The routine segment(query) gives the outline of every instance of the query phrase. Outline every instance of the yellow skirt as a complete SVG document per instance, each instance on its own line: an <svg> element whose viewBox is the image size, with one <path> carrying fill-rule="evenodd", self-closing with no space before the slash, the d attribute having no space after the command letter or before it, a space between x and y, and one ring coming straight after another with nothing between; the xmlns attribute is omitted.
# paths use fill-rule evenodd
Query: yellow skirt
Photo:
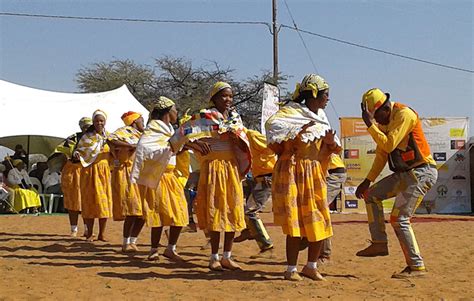
<svg viewBox="0 0 474 301"><path fill-rule="evenodd" d="M139 190L143 201L143 214L147 227L154 227L173 226L182 227L188 225L189 221L187 208L187 204L183 188L174 174L173 169L169 167L163 174L157 189L152 189L142 185L138 185Z"/></svg>
<svg viewBox="0 0 474 301"><path fill-rule="evenodd" d="M330 218L329 209L326 201L327 195L325 179L320 163L316 160L304 159L293 159L288 156L283 156L278 159L274 169L272 183L272 198L273 204L274 222L282 227L283 233L292 237L306 237L309 242L319 241L332 236L333 234Z"/></svg>
<svg viewBox="0 0 474 301"><path fill-rule="evenodd" d="M113 168L111 177L112 179L113 214L113 219L116 221L124 220L126 216L143 216L142 207L142 203L137 184L132 184L130 181L130 174L133 162L131 159Z"/></svg>
<svg viewBox="0 0 474 301"><path fill-rule="evenodd" d="M108 218L112 216L112 195L110 170L108 158L109 153L101 153L93 164L87 167L82 169L81 174L80 181L82 208L82 216L87 219L98 218Z"/></svg>
<svg viewBox="0 0 474 301"><path fill-rule="evenodd" d="M37 207L41 207L41 203L40 198L38 192L34 189L23 189L17 186L11 188L14 190L14 209L18 212L27 208Z"/></svg>
<svg viewBox="0 0 474 301"><path fill-rule="evenodd" d="M64 208L65 208L71 211L81 211L81 203L80 182L80 178L82 167L80 163L72 163L69 159L63 168L61 175L61 188L63 193L64 199Z"/></svg>
<svg viewBox="0 0 474 301"><path fill-rule="evenodd" d="M244 209L244 201L242 184L240 180L236 159L232 152L214 152L200 158L200 175L197 192L196 201L196 212L199 227L204 230L222 232L234 232L241 231L246 228Z"/></svg>

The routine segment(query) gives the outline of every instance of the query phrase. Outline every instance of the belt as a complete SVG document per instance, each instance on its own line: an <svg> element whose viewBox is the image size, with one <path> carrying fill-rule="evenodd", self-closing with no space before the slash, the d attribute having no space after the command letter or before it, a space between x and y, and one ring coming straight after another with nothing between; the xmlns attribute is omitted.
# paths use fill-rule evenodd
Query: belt
<svg viewBox="0 0 474 301"><path fill-rule="evenodd" d="M421 164L415 167L413 167L413 169L418 168L429 167L433 168L437 168L437 166L433 164L426 163L422 163L424 164Z"/></svg>
<svg viewBox="0 0 474 301"><path fill-rule="evenodd" d="M345 173L346 171L347 170L343 167L340 167L336 168L328 170L329 175L330 174L337 173Z"/></svg>

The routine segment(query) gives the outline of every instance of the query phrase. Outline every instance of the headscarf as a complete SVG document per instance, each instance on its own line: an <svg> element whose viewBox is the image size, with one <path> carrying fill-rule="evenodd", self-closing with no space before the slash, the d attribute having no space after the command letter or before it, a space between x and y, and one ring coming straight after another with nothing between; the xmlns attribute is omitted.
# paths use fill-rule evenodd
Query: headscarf
<svg viewBox="0 0 474 301"><path fill-rule="evenodd" d="M302 91L311 91L314 98L316 98L318 94L318 92L324 90L329 89L329 86L327 82L321 76L314 74L307 74L303 79L301 83L302 84L298 83L297 82L295 90L292 96L292 100L294 100L298 99Z"/></svg>
<svg viewBox="0 0 474 301"><path fill-rule="evenodd" d="M103 111L99 109L95 110L97 111L94 111L92 118L93 121L97 115L98 116L100 115L103 116L106 120L107 118L107 114Z"/></svg>
<svg viewBox="0 0 474 301"><path fill-rule="evenodd" d="M169 108L175 105L175 102L172 100L164 96L160 96L159 99L153 102L153 109L158 109L160 110Z"/></svg>
<svg viewBox="0 0 474 301"><path fill-rule="evenodd" d="M79 126L81 129L81 130L86 127L87 127L87 128L93 124L93 122L91 118L87 117L82 117L79 121Z"/></svg>
<svg viewBox="0 0 474 301"><path fill-rule="evenodd" d="M133 124L133 122L134 122L142 116L142 114L131 111L129 111L125 113L121 116L121 118L126 126L129 126Z"/></svg>
<svg viewBox="0 0 474 301"><path fill-rule="evenodd" d="M211 89L209 99L209 105L213 106L215 104L212 102L212 98L218 93L224 89L228 88L231 89L233 88L229 84L225 82L219 81L220 82L216 82Z"/></svg>
<svg viewBox="0 0 474 301"><path fill-rule="evenodd" d="M12 161L13 166L16 167L22 163L25 163L20 159L16 159Z"/></svg>

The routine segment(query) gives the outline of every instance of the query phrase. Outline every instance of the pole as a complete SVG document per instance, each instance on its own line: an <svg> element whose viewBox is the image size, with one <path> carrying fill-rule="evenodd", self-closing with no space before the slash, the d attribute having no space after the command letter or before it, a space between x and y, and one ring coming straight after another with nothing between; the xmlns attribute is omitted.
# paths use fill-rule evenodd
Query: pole
<svg viewBox="0 0 474 301"><path fill-rule="evenodd" d="M277 13L277 0L272 0L272 12L273 38L273 80L275 85L278 85L278 34Z"/></svg>

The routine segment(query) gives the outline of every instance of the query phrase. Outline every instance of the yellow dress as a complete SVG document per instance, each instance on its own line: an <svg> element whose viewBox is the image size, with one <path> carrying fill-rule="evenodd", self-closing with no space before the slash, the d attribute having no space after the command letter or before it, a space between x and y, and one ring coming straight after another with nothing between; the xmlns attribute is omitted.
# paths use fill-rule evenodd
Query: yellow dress
<svg viewBox="0 0 474 301"><path fill-rule="evenodd" d="M280 144L281 150L278 160L275 166L273 175L272 192L274 222L282 227L283 233L292 237L305 237L311 242L319 241L331 237L333 233L331 223L329 211L326 200L325 167L318 161L320 154L321 140L315 140L314 142L304 143L297 137L296 139L285 141ZM327 166L327 161L322 163Z"/></svg>
<svg viewBox="0 0 474 301"><path fill-rule="evenodd" d="M121 149L116 153L118 156L114 162L114 167L112 170L112 177L113 215L113 219L116 221L124 220L126 216L142 216L142 203L137 184L134 183L130 183L130 175L134 157L134 153L126 149Z"/></svg>
<svg viewBox="0 0 474 301"><path fill-rule="evenodd" d="M147 226L151 227L176 226L181 227L186 226L189 222L188 217L187 204L183 188L174 172L175 165L168 165L162 176L156 189L150 188L146 186L138 184L139 191L143 202L143 215Z"/></svg>
<svg viewBox="0 0 474 301"><path fill-rule="evenodd" d="M197 192L196 201L196 213L199 227L204 230L222 232L236 232L244 230L246 227L244 211L244 201L243 190L236 157L231 149L226 151L213 151L205 156L197 156L200 163L200 175Z"/></svg>
<svg viewBox="0 0 474 301"><path fill-rule="evenodd" d="M25 189L21 188L17 185L16 185L11 188L14 190L14 209L19 212L20 211L27 208L37 207L41 207L41 203L38 192L33 188L31 189Z"/></svg>
<svg viewBox="0 0 474 301"><path fill-rule="evenodd" d="M64 199L64 208L65 208L71 211L81 211L81 199L80 182L80 178L82 167L80 163L73 163L72 161L68 160L62 170L61 175L61 188L63 193Z"/></svg>
<svg viewBox="0 0 474 301"><path fill-rule="evenodd" d="M102 150L92 164L87 167L84 167L81 172L80 185L82 204L82 215L84 219L101 218L108 218L112 216L112 200L111 177L109 162L110 158L109 149L108 145L104 145Z"/></svg>

